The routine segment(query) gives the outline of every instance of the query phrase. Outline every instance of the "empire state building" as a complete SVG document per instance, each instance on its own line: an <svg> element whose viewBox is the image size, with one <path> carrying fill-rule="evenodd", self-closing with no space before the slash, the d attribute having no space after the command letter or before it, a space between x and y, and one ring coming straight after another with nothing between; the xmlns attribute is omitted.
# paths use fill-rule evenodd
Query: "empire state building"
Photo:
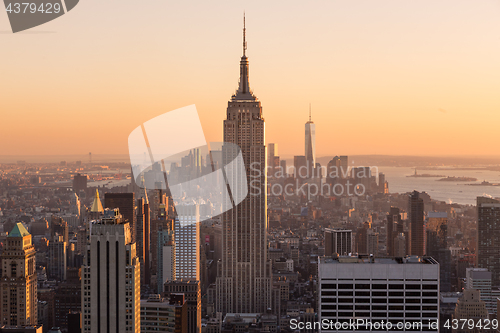
<svg viewBox="0 0 500 333"><path fill-rule="evenodd" d="M224 313L264 313L271 305L271 265L267 258L267 192L266 188L267 176L265 171L266 161L265 126L261 104L249 88L248 59L246 55L245 24L243 30L243 55L240 62L240 72L239 87L228 103L226 120L224 120L224 142L235 144L239 146L245 163L248 195L240 204L222 214L222 259L218 264L218 271L216 283L216 311ZM232 183L238 182L239 175L235 174L225 175L231 178Z"/></svg>

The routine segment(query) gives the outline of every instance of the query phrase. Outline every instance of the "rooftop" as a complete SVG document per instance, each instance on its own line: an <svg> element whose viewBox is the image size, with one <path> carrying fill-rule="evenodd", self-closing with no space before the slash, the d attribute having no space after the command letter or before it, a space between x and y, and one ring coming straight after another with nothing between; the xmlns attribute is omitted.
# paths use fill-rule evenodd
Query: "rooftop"
<svg viewBox="0 0 500 333"><path fill-rule="evenodd" d="M423 257L416 256L396 257L381 257L365 256L359 255L361 256L339 256L338 258L326 257L320 257L319 259L321 264L337 264L347 263L370 264L439 264L434 258L425 256Z"/></svg>
<svg viewBox="0 0 500 333"><path fill-rule="evenodd" d="M30 235L29 233L23 225L22 223L17 223L12 230L8 235L8 237L22 237Z"/></svg>

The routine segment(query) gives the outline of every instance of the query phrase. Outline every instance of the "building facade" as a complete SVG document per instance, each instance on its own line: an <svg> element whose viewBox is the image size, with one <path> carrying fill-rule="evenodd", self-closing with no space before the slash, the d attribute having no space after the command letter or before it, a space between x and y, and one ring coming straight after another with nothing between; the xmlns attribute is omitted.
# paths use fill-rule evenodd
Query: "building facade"
<svg viewBox="0 0 500 333"><path fill-rule="evenodd" d="M170 299L178 294L184 294L184 298L187 303L187 331L190 333L201 333L201 293L200 282L195 280L176 280L174 281L167 281L164 286L164 296Z"/></svg>
<svg viewBox="0 0 500 333"><path fill-rule="evenodd" d="M423 256L425 251L425 244L424 221L424 202L422 198L420 198L420 192L414 191L409 195L408 214L410 222L410 245L409 250L410 255Z"/></svg>
<svg viewBox="0 0 500 333"><path fill-rule="evenodd" d="M8 235L4 250L1 255L2 271L2 276L0 282L0 293L1 297L0 306L1 324L9 326L35 326L38 324L37 319L37 277L35 259L36 251L32 241L32 237L21 223L17 223Z"/></svg>
<svg viewBox="0 0 500 333"><path fill-rule="evenodd" d="M411 327L403 327L406 331L415 330L421 332L438 332L439 300L439 263L430 257L378 258L365 256L353 257L346 256L335 259L320 256L318 266L318 319L320 323L325 319L329 324L328 328L322 327L321 332L373 332L378 330L387 331L376 327L383 322L394 327L388 331L396 330L401 322ZM364 320L355 329L343 328L337 325L345 325L352 321L360 320Z"/></svg>
<svg viewBox="0 0 500 333"><path fill-rule="evenodd" d="M90 225L90 240L84 260L84 264L82 268L82 315L83 319L82 332L102 333L109 332L140 332L140 263L136 253L136 245L131 240L130 223L124 223L118 209L113 210L105 210L102 219Z"/></svg>
<svg viewBox="0 0 500 333"><path fill-rule="evenodd" d="M343 229L337 228L325 228L325 237L324 241L325 245L325 256L332 256L335 252L339 255L347 255L352 253L352 230Z"/></svg>
<svg viewBox="0 0 500 333"><path fill-rule="evenodd" d="M181 205L176 205L176 209L179 214L174 221L175 256L175 266L176 268L175 275L177 279L183 279L200 280L200 240L199 205Z"/></svg>
<svg viewBox="0 0 500 333"><path fill-rule="evenodd" d="M245 27L243 33L243 55L240 62L240 77L238 89L228 103L227 117L224 121L224 142L239 145L245 165L248 191L246 198L235 207L226 211L222 215L222 259L218 264L218 275L216 281L216 306L217 312L252 313L261 313L271 306L271 263L267 259L267 193L266 154L264 121L261 104L249 88L248 60L246 53ZM245 189L237 187L243 174L233 173L228 181L236 186L231 189L244 193ZM225 165L231 162L235 152L225 151L223 146L223 160ZM229 198L225 202L232 202Z"/></svg>
<svg viewBox="0 0 500 333"><path fill-rule="evenodd" d="M485 197L477 197L477 211L478 217L477 230L477 263L479 268L485 268L492 273L492 284L496 286L500 284L500 258L498 254L500 253L500 201Z"/></svg>

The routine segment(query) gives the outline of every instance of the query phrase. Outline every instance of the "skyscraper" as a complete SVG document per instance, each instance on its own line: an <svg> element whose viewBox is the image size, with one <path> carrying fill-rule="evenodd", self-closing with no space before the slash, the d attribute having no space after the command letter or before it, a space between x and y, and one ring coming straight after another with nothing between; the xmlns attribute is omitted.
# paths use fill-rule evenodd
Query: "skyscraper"
<svg viewBox="0 0 500 333"><path fill-rule="evenodd" d="M199 205L176 205L176 211L180 214L175 218L174 227L175 249L175 264L176 270L175 275L176 279L185 279L200 280L200 242L199 209Z"/></svg>
<svg viewBox="0 0 500 333"><path fill-rule="evenodd" d="M271 264L267 259L267 192L266 188L267 178L265 170L266 164L266 152L264 130L264 121L261 104L249 88L248 61L246 54L245 24L243 30L243 55L240 62L240 72L239 87L228 103L227 117L224 121L224 142L236 144L240 147L245 164L248 189L248 195L239 205L222 214L222 258L218 268L219 273L216 282L216 308L218 312L227 313L263 313L271 304ZM231 180L234 184L238 184L239 174L233 174ZM230 162L224 153L223 158L225 163Z"/></svg>
<svg viewBox="0 0 500 333"><path fill-rule="evenodd" d="M37 277L35 261L36 250L32 242L32 237L21 223L17 223L8 235L5 248L1 255L2 271L2 275L0 285L0 294L2 298L0 305L1 324L13 326L37 326Z"/></svg>
<svg viewBox="0 0 500 333"><path fill-rule="evenodd" d="M136 229L136 236L137 252L139 259L141 263L141 280L143 284L150 284L150 213L148 197L146 191L143 197L137 199Z"/></svg>
<svg viewBox="0 0 500 333"><path fill-rule="evenodd" d="M309 119L305 125L305 156L307 161L308 173L308 177L312 177L313 170L316 164L315 143L315 125L311 117L311 106L309 112Z"/></svg>
<svg viewBox="0 0 500 333"><path fill-rule="evenodd" d="M492 281L493 285L500 285L500 258L498 255L500 252L500 201L485 197L478 197L477 200L478 227L477 238L477 249L478 267L488 269L492 274Z"/></svg>
<svg viewBox="0 0 500 333"><path fill-rule="evenodd" d="M130 223L124 223L118 209L104 211L104 216L98 221L90 226L90 243L86 252L82 269L82 294L83 332L140 332L140 264L136 252L136 244L131 241Z"/></svg>
<svg viewBox="0 0 500 333"><path fill-rule="evenodd" d="M318 309L318 316L317 321L321 323L325 320L329 327L320 331L325 332L371 332L396 330L398 323L409 323L411 329L398 329L402 331L438 332L437 319L439 315L439 264L431 257L387 258L348 256L335 259L324 256L318 258L318 285L317 289ZM348 326L337 326L354 319L354 323L361 318L366 319L353 329ZM392 323L392 330L381 329L381 322Z"/></svg>
<svg viewBox="0 0 500 333"><path fill-rule="evenodd" d="M352 253L352 230L343 229L339 228L334 229L330 228L326 228L325 231L324 241L325 247L325 256L331 256L335 253L339 255L347 255Z"/></svg>
<svg viewBox="0 0 500 333"><path fill-rule="evenodd" d="M118 208L123 219L130 224L131 237L133 238L131 240L134 244L136 241L136 216L134 212L135 210L135 193L105 193L105 203L104 208L114 209Z"/></svg>
<svg viewBox="0 0 500 333"><path fill-rule="evenodd" d="M66 244L62 235L57 235L49 242L48 269L47 275L50 278L56 279L58 281L62 281L66 280L67 257L66 254Z"/></svg>
<svg viewBox="0 0 500 333"><path fill-rule="evenodd" d="M173 231L172 229L164 228L158 231L157 258L158 259L157 266L157 287L158 293L163 293L164 284L165 282L175 280L176 278L176 274L175 245Z"/></svg>
<svg viewBox="0 0 500 333"><path fill-rule="evenodd" d="M442 292L451 292L451 253L447 244L447 212L429 212L426 224L426 255L431 256L440 263L440 276L441 286L440 288Z"/></svg>
<svg viewBox="0 0 500 333"><path fill-rule="evenodd" d="M424 204L423 199L419 197L420 193L417 191L413 191L409 197L409 203L408 208L410 223L410 255L423 256L425 251L424 226Z"/></svg>
<svg viewBox="0 0 500 333"><path fill-rule="evenodd" d="M187 332L192 333L201 333L201 294L200 281L181 279L180 280L170 281L166 282L164 286L164 295L171 299L173 294L175 298L180 293L184 294L184 297L187 303Z"/></svg>

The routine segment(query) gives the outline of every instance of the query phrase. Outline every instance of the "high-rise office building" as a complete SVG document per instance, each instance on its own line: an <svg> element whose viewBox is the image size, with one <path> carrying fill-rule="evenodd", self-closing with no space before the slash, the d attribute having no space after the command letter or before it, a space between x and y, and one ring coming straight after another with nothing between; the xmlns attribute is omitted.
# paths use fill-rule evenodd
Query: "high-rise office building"
<svg viewBox="0 0 500 333"><path fill-rule="evenodd" d="M171 219L167 210L167 205L163 204L160 204L157 214L157 218L152 220L151 221L150 245L151 251L151 275L157 274L158 268L158 257L159 238L158 230L169 230L172 234L172 241L173 239L174 222L172 217Z"/></svg>
<svg viewBox="0 0 500 333"><path fill-rule="evenodd" d="M158 231L157 262L157 288L159 294L163 292L165 282L172 281L176 279L176 250L175 246L173 230L168 228L163 228Z"/></svg>
<svg viewBox="0 0 500 333"><path fill-rule="evenodd" d="M492 297L492 273L485 268L466 268L466 282L465 289L475 289L479 291L481 299L485 302L488 312L493 313L497 313L496 302L496 297Z"/></svg>
<svg viewBox="0 0 500 333"><path fill-rule="evenodd" d="M460 323L465 321L468 325L458 325L452 328L454 333L464 333L475 332L479 333L486 332L483 328L485 320L489 318L487 308L486 310L485 302L481 300L479 291L474 289L466 289L463 293L463 297L458 300L453 317L454 321L456 319ZM473 329L470 330L469 323L472 323ZM472 322L468 321L472 319Z"/></svg>
<svg viewBox="0 0 500 333"><path fill-rule="evenodd" d="M299 180L299 184L303 182L307 179L309 175L308 166L308 162L305 156L294 156L294 174L295 178Z"/></svg>
<svg viewBox="0 0 500 333"><path fill-rule="evenodd" d="M64 236L63 237L62 241L66 243L66 247L69 243L69 231L68 224L65 220L58 216L52 215L51 218L50 228L51 234L51 239L57 239L59 235L60 236Z"/></svg>
<svg viewBox="0 0 500 333"><path fill-rule="evenodd" d="M321 332L369 332L398 330L398 323L409 324L410 326L399 327L399 331L404 331L438 332L439 300L439 263L430 257L385 258L342 256L336 259L320 256L318 264L318 317L317 321L321 323L326 320L329 329L322 329ZM354 329L350 326L338 326L344 324L349 324L353 320L361 324ZM381 329L382 320L387 325L391 325L392 329ZM364 322L358 322L361 318ZM429 327L430 322L433 326Z"/></svg>
<svg viewBox="0 0 500 333"><path fill-rule="evenodd" d="M176 295L180 293L184 294L184 297L187 303L187 332L192 333L201 333L201 294L200 281L190 280L177 280L166 282L164 286L164 296L171 299L173 294Z"/></svg>
<svg viewBox="0 0 500 333"><path fill-rule="evenodd" d="M403 257L409 254L409 245L408 232L404 230L404 225L399 208L395 207L391 207L387 216L386 217L387 225L386 223L387 244L386 242L387 255L391 257ZM400 247L403 245L403 240L405 248L404 250ZM397 243L397 248L396 245L396 241Z"/></svg>
<svg viewBox="0 0 500 333"><path fill-rule="evenodd" d="M312 177L314 168L316 166L315 131L315 125L311 117L311 106L309 112L309 120L305 124L305 156L308 169L308 177Z"/></svg>
<svg viewBox="0 0 500 333"><path fill-rule="evenodd" d="M426 232L426 255L431 256L440 263L440 275L441 286L440 288L442 292L451 292L451 252L448 247L447 242L447 212L429 212L428 215L425 226Z"/></svg>
<svg viewBox="0 0 500 333"><path fill-rule="evenodd" d="M287 168L287 164L286 160L282 159L284 160L280 160L280 171L279 173L282 178L287 178L288 174Z"/></svg>
<svg viewBox="0 0 500 333"><path fill-rule="evenodd" d="M478 267L488 269L492 274L493 285L500 285L500 261L499 257L500 249L500 201L485 197L477 197L477 211L478 217L477 230L477 259Z"/></svg>
<svg viewBox="0 0 500 333"><path fill-rule="evenodd" d="M73 176L73 191L77 194L81 193L79 192L81 191L85 192L87 190L87 186L88 176L86 175L82 175L78 173Z"/></svg>
<svg viewBox="0 0 500 333"><path fill-rule="evenodd" d="M393 248L392 246L393 252L393 256L396 257L406 257L407 253L407 243L405 233L399 233L393 240Z"/></svg>
<svg viewBox="0 0 500 333"><path fill-rule="evenodd" d="M0 302L0 307L1 325L14 326L35 326L38 324L37 317L37 277L35 260L36 252L34 245L32 243L32 237L21 223L17 223L8 235L4 249L1 255L2 275L0 282L0 294L2 298Z"/></svg>
<svg viewBox="0 0 500 333"><path fill-rule="evenodd" d="M142 284L150 284L150 214L149 203L146 190L144 196L138 199L137 200L136 227L136 240L137 252L139 259L141 263L141 280Z"/></svg>
<svg viewBox="0 0 500 333"><path fill-rule="evenodd" d="M425 245L424 222L424 202L422 198L420 198L420 192L414 191L409 195L408 213L410 225L410 243L409 245L410 255L423 256L425 251Z"/></svg>
<svg viewBox="0 0 500 333"><path fill-rule="evenodd" d="M135 202L135 193L105 193L104 202L105 200L104 208L114 209L118 208L123 219L130 224L130 228L131 234L132 240L131 238L132 243L136 243L136 225Z"/></svg>
<svg viewBox="0 0 500 333"><path fill-rule="evenodd" d="M368 254L367 245L367 231L371 228L371 224L368 222L364 222L362 226L357 228L355 238L355 244L356 252L359 254Z"/></svg>
<svg viewBox="0 0 500 333"><path fill-rule="evenodd" d="M350 230L339 228L331 229L333 228L326 228L324 238L325 252L325 256L331 256L335 253L339 255L347 255L352 253L352 230Z"/></svg>
<svg viewBox="0 0 500 333"><path fill-rule="evenodd" d="M224 142L236 144L240 147L246 170L247 184L253 184L248 189L248 195L240 204L222 214L222 242L223 246L222 259L219 263L216 285L216 306L217 312L228 313L264 313L271 304L271 264L267 259L267 176L265 172L266 146L265 148L264 121L261 104L249 88L248 61L246 54L245 27L243 34L243 55L240 62L240 77L238 89L228 103L227 117L224 121ZM234 184L239 184L240 173L235 173L230 181ZM230 162L225 155L230 153L225 153L223 157L225 164Z"/></svg>
<svg viewBox="0 0 500 333"><path fill-rule="evenodd" d="M368 229L367 232L367 250L368 254L369 254L377 256L378 254L378 249L379 233L374 231L373 229Z"/></svg>
<svg viewBox="0 0 500 333"><path fill-rule="evenodd" d="M62 235L56 235L49 243L47 274L49 278L55 279L58 281L65 281L66 279L67 260L66 249L66 244Z"/></svg>
<svg viewBox="0 0 500 333"><path fill-rule="evenodd" d="M200 280L200 236L199 213L199 205L184 205L180 204L176 206L176 211L180 214L175 218L174 227L175 251L175 264L176 270L175 274L177 279L183 279Z"/></svg>
<svg viewBox="0 0 500 333"><path fill-rule="evenodd" d="M269 143L267 149L267 172L268 178L275 178L276 173L279 166L278 145L279 144L273 143Z"/></svg>
<svg viewBox="0 0 500 333"><path fill-rule="evenodd" d="M60 283L54 297L54 326L69 329L70 322L69 321L71 312L81 312L81 268L69 268L67 271L67 278L65 282Z"/></svg>
<svg viewBox="0 0 500 333"><path fill-rule="evenodd" d="M82 268L82 305L83 327L82 332L140 332L140 264L136 252L136 244L131 241L130 223L123 221L118 209L105 210L102 218L90 225L90 242L87 249Z"/></svg>
<svg viewBox="0 0 500 333"><path fill-rule="evenodd" d="M151 294L148 299L141 300L141 333L155 333L159 332L176 333L188 333L187 322L187 303L184 298L184 294L171 294L169 299L163 298L158 294Z"/></svg>

